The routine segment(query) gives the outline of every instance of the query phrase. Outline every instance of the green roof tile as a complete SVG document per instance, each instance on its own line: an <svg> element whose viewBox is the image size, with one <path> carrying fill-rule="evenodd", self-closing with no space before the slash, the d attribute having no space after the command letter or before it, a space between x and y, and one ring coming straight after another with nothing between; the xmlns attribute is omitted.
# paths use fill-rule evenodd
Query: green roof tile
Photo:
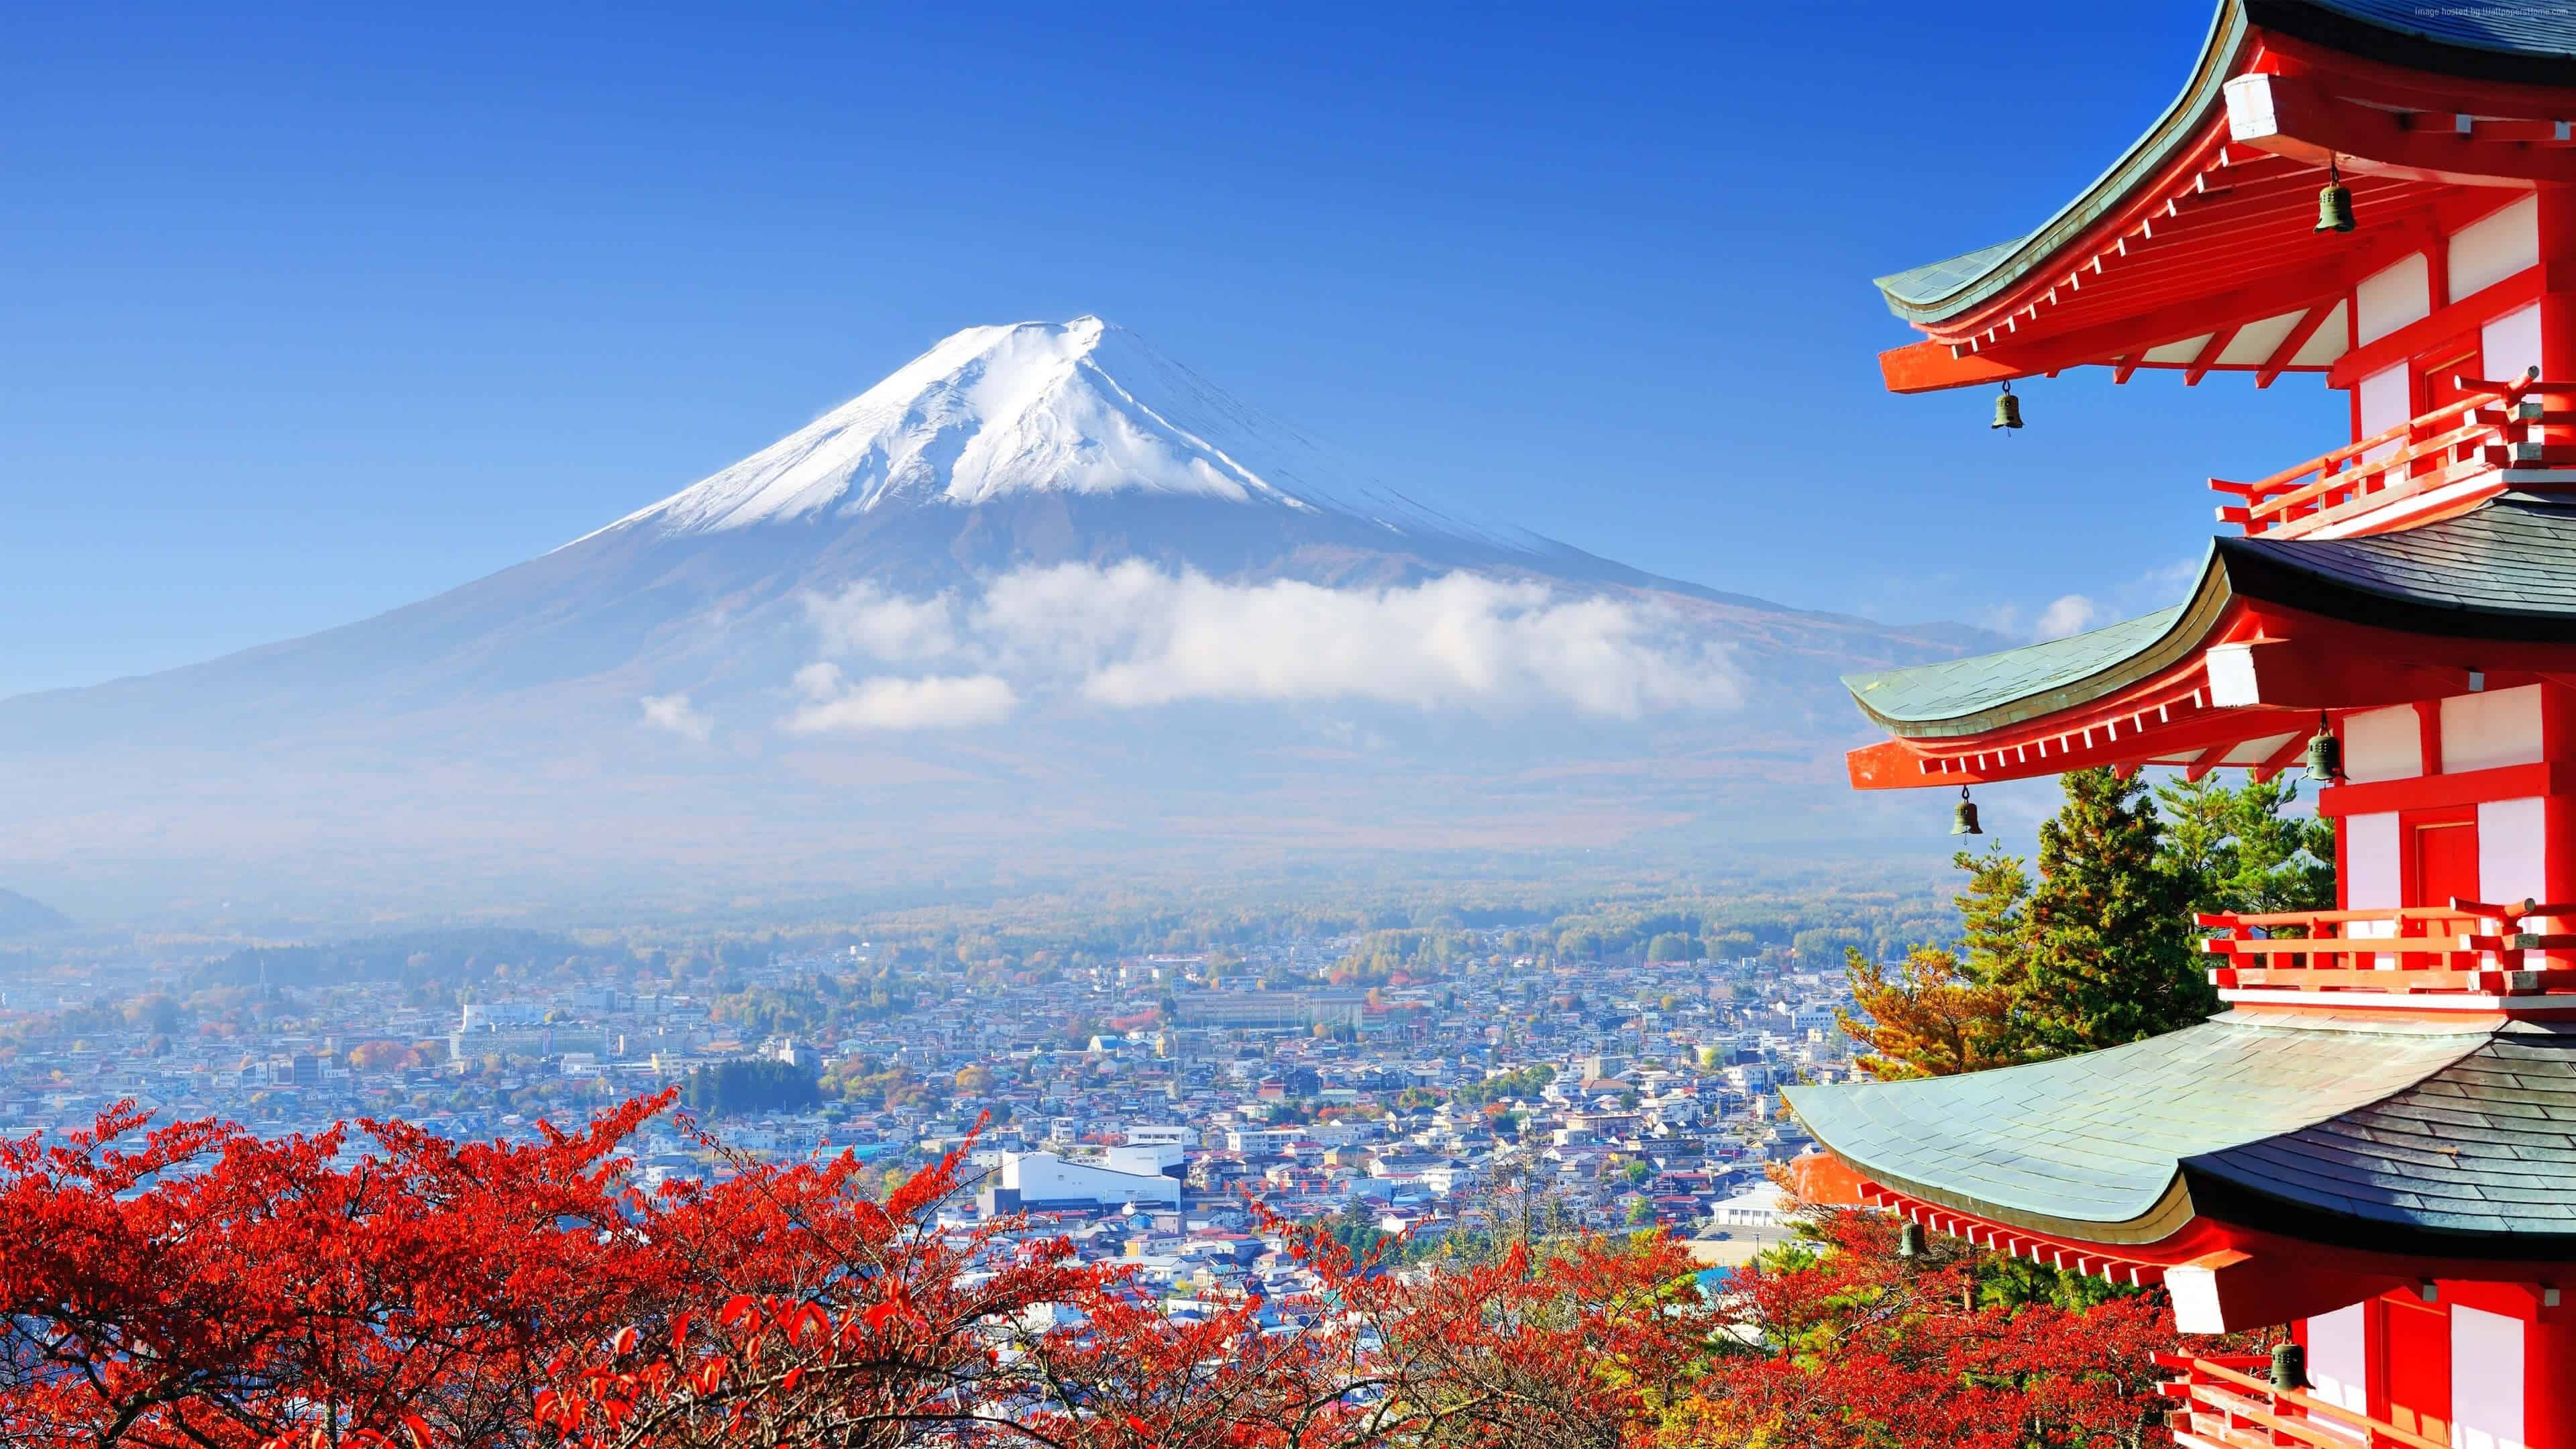
<svg viewBox="0 0 2576 1449"><path fill-rule="evenodd" d="M1844 681L1865 714L1897 736L1924 739L1964 737L2076 708L2120 691L2199 654L2233 598L2270 599L2353 622L2439 636L2522 641L2576 642L2576 508L2563 499L2506 494L2464 514L2400 532L2337 540L2218 539L2188 603L2071 637L1975 657L1848 677Z"/></svg>
<svg viewBox="0 0 2576 1449"><path fill-rule="evenodd" d="M2440 1234L2508 1235L2555 1253L2576 1238L2576 1132L2528 1130L2564 1110L2554 1104L2576 1089L2576 1034L2528 1026L2440 1030L2419 1023L2380 1031L2352 1021L2230 1016L2148 1041L2036 1065L1934 1080L1791 1089L1788 1101L1825 1146L1890 1185L2035 1226L2112 1228L2145 1220L2180 1184L2196 1196L2223 1189L2355 1220Z"/></svg>
<svg viewBox="0 0 2576 1449"><path fill-rule="evenodd" d="M2199 140L2210 118L2223 109L2223 86L2236 68L2230 63L2250 25L2311 39L2333 48L2415 69L2534 84L2576 85L2576 15L2563 0L2482 0L2476 4L2433 5L2417 0L2222 0L2199 57L2180 95L2117 161L2057 213L2025 236L1875 279L1891 311L1910 322L1932 325L1972 310L2039 268L2058 266L2062 250L2169 166L2180 149Z"/></svg>

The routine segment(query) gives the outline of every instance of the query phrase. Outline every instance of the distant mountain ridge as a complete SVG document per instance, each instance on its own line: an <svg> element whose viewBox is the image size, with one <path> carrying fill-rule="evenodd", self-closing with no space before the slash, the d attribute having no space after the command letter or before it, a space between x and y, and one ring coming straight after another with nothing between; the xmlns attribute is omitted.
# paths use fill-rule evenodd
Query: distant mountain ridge
<svg viewBox="0 0 2576 1449"><path fill-rule="evenodd" d="M320 879L350 850L440 860L521 852L570 875L662 837L583 830L584 813L757 822L765 847L850 849L846 814L933 823L954 858L1101 848L1186 837L1250 848L1559 838L1575 796L1588 833L1619 839L1787 789L1799 804L1751 811L1787 829L1846 828L1849 808L1824 793L1855 725L1838 674L1949 657L2001 642L1961 625L1891 627L1662 578L1514 528L1427 508L1097 317L960 331L851 401L730 467L530 561L376 617L160 674L0 701L0 759L40 766L0 777L0 804L58 824L100 858L163 864L309 856Z"/></svg>
<svg viewBox="0 0 2576 1449"><path fill-rule="evenodd" d="M68 928L73 924L70 918L38 901L4 888L0 888L0 939L29 935Z"/></svg>

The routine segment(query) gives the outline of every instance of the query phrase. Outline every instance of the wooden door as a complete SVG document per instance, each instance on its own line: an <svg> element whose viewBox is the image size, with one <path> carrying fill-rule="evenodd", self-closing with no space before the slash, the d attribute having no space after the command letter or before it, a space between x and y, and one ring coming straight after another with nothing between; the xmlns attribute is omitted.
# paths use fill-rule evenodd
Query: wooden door
<svg viewBox="0 0 2576 1449"><path fill-rule="evenodd" d="M2407 904L2419 906L2448 906L2453 899L2479 900L2479 856L2475 821L2471 819L2418 822L2411 829L2413 887Z"/></svg>
<svg viewBox="0 0 2576 1449"><path fill-rule="evenodd" d="M2420 417L2467 394L2456 384L2459 377L2481 378L2482 347L2479 333L2473 331L2420 355L2413 402ZM2455 454L2449 449L2417 460L2404 470L2411 475L2426 475L2441 472ZM2461 425L2461 418L2456 415L2416 431L2413 441L2420 442L2452 431Z"/></svg>
<svg viewBox="0 0 2576 1449"><path fill-rule="evenodd" d="M2465 392L2455 384L2459 376L2482 377L2482 349L2480 333L2472 331L2418 356L2425 359L2418 367L2420 382L2415 400L2418 416L2459 399Z"/></svg>
<svg viewBox="0 0 2576 1449"><path fill-rule="evenodd" d="M2437 1442L2448 1442L2451 1413L2451 1347L2448 1317L2440 1306L2415 1304L2395 1295L2382 1299L2386 1329L2383 1339L2385 1403L2377 1408L2380 1417L2402 1429Z"/></svg>

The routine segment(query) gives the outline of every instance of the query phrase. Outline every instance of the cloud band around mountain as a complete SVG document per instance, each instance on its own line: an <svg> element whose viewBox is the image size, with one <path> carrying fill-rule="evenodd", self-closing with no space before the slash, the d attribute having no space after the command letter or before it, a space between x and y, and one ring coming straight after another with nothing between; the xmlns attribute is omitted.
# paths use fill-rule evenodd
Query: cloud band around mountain
<svg viewBox="0 0 2576 1449"><path fill-rule="evenodd" d="M993 675L907 677L881 676L850 682L835 663L821 662L799 671L795 685L806 701L785 722L791 732L887 731L966 727L989 723L1008 717L1018 707L1019 699L1009 682Z"/></svg>
<svg viewBox="0 0 2576 1449"><path fill-rule="evenodd" d="M992 722L1011 713L1028 694L1069 691L1098 706L1127 709L1195 702L1372 702L1427 711L1458 708L1497 712L1553 708L1622 721L1675 709L1723 710L1743 703L1742 681L1723 651L1662 606L1604 595L1570 597L1545 586L1459 571L1404 587L1336 589L1290 580L1235 584L1131 561L1105 567L1079 564L1017 570L988 581L980 598L907 598L865 584L807 603L827 659L799 673L803 703L786 721L794 732L923 728ZM972 673L849 679L840 662L966 668Z"/></svg>

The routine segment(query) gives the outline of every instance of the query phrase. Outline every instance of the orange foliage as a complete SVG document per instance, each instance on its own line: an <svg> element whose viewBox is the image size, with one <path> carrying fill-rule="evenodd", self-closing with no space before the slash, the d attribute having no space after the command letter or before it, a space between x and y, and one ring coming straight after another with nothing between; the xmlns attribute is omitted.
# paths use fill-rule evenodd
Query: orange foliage
<svg viewBox="0 0 2576 1449"><path fill-rule="evenodd" d="M0 1437L29 1449L682 1449L686 1446L1241 1446L1245 1449L1511 1449L1515 1446L2073 1444L2143 1425L2156 1405L2146 1355L2172 1332L2151 1297L2074 1310L1963 1305L1977 1268L1966 1256L1899 1263L1885 1221L1856 1212L1830 1218L1836 1250L1741 1273L1725 1294L1703 1295L1682 1246L1663 1235L1565 1241L1400 1274L1289 1223L1267 1225L1312 1272L1312 1291L1282 1299L1212 1288L1189 1306L1162 1301L1127 1266L1087 1264L1016 1219L942 1226L962 1162L955 1155L872 1201L875 1179L854 1159L774 1165L732 1155L732 1177L645 1194L631 1187L620 1152L668 1093L532 1145L454 1144L400 1123L361 1123L364 1157L343 1133L265 1143L217 1122L153 1130L123 1107L67 1146L0 1142Z"/></svg>

